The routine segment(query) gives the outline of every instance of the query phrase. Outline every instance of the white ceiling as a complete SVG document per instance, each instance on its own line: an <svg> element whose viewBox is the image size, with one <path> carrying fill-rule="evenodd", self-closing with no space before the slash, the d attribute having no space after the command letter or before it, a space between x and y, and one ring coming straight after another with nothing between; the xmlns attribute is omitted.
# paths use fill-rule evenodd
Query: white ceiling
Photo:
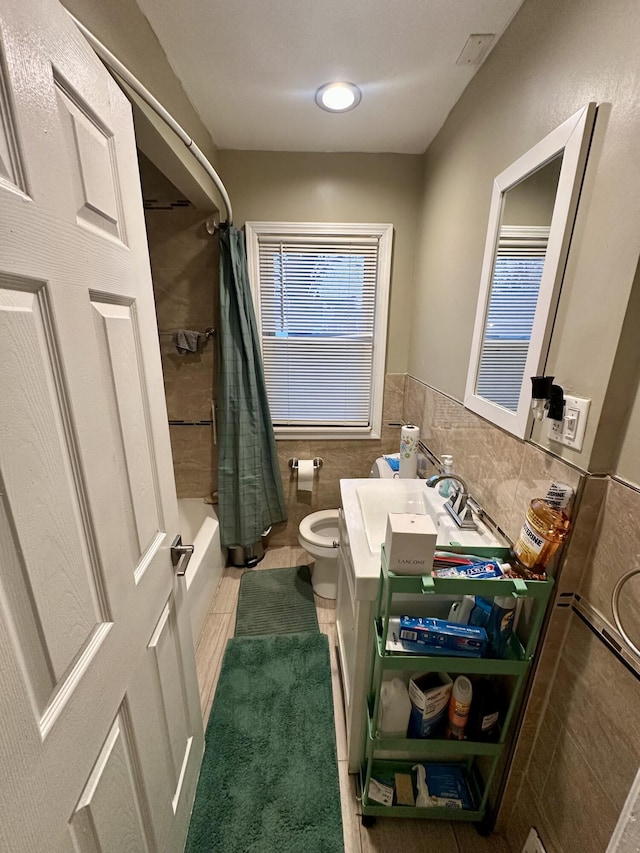
<svg viewBox="0 0 640 853"><path fill-rule="evenodd" d="M455 65L470 33L496 33L496 42L524 0L298 0L136 0L157 35L178 78L219 148L294 151L338 151L423 153L479 67ZM335 79L355 82L362 90L362 102L355 110L341 114L329 114L318 107L313 99L318 86Z"/></svg>

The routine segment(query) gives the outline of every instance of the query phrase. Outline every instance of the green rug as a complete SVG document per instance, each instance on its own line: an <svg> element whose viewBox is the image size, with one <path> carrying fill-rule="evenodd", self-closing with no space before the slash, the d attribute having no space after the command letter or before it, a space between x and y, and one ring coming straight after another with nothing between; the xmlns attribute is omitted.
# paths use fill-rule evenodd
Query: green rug
<svg viewBox="0 0 640 853"><path fill-rule="evenodd" d="M185 853L344 853L328 645L324 633L282 636L233 638L227 646L206 734L206 744Z"/></svg>
<svg viewBox="0 0 640 853"><path fill-rule="evenodd" d="M241 577L235 629L235 637L248 636L315 632L319 631L309 566L298 567L261 570L246 573Z"/></svg>

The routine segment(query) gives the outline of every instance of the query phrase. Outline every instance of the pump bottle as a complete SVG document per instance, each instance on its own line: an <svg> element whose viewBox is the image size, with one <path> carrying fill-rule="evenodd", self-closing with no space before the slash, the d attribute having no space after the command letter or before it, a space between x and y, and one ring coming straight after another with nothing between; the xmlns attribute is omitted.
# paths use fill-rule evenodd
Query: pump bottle
<svg viewBox="0 0 640 853"><path fill-rule="evenodd" d="M441 474L453 474L453 456L446 454L442 454L442 461ZM439 494L444 497L448 497L451 494L452 482L449 478L441 482L438 489Z"/></svg>

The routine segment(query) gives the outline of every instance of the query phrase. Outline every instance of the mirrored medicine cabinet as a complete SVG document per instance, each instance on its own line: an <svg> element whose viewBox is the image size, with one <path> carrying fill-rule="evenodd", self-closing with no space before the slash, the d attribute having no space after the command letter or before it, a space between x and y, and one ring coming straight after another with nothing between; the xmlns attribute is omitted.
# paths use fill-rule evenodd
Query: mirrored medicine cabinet
<svg viewBox="0 0 640 853"><path fill-rule="evenodd" d="M595 104L590 103L554 130L494 179L464 406L522 439L527 435L531 425L531 377L543 372L577 207L596 110Z"/></svg>

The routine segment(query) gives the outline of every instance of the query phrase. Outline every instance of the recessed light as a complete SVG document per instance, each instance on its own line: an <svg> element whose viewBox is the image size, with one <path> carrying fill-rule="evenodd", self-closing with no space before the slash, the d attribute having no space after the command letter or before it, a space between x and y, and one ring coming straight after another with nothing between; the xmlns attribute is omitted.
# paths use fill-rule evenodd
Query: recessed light
<svg viewBox="0 0 640 853"><path fill-rule="evenodd" d="M359 88L355 84L347 82L334 82L325 84L318 89L315 96L316 103L323 109L333 112L345 112L353 109L360 103L361 97L361 93Z"/></svg>

